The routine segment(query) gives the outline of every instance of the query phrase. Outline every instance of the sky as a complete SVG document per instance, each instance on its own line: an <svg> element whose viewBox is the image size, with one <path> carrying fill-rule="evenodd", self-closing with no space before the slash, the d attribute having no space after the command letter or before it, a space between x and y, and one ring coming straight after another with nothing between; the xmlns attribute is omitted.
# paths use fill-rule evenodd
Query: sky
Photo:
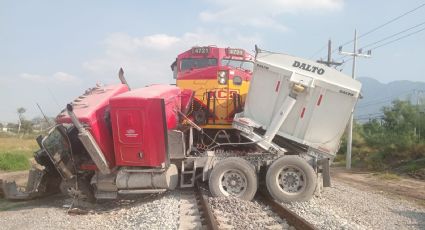
<svg viewBox="0 0 425 230"><path fill-rule="evenodd" d="M241 0L135 1L83 0L63 1L12 1L0 0L0 122L17 122L17 108L24 107L27 111L24 115L28 120L41 115L36 106L38 102L48 116L55 116L69 102L97 83L108 84L119 83L117 76L119 68L123 67L128 83L134 88L156 83L173 83L170 65L178 54L196 45L215 45L223 47L235 47L253 51L255 44L264 49L312 59L325 58L327 41L331 38L334 48L353 39L355 29L361 35L418 6L425 2L414 0L403 1L397 0L265 0L261 1ZM424 81L425 30L409 37L372 51L372 58L361 58L357 63L357 77L372 77L383 83L399 80ZM359 39L359 48L425 21L425 6ZM351 61L342 66L342 72L351 75ZM344 51L353 51L351 43L342 47ZM343 58L336 51L332 56L340 62Z"/></svg>

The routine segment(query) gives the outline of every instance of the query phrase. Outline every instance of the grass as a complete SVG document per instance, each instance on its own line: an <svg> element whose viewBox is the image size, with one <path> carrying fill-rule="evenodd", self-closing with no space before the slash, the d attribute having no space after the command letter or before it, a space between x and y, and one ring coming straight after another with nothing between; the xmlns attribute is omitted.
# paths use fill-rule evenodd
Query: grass
<svg viewBox="0 0 425 230"><path fill-rule="evenodd" d="M5 211L17 208L23 207L27 205L27 202L22 202L10 201L0 198L0 211Z"/></svg>
<svg viewBox="0 0 425 230"><path fill-rule="evenodd" d="M400 176L394 173L388 172L380 172L372 174L374 175L381 179L386 180L399 180L401 179Z"/></svg>
<svg viewBox="0 0 425 230"><path fill-rule="evenodd" d="M406 173L413 172L414 172L418 170L423 169L425 168L425 158L421 158L416 160L410 161L404 164L400 167L398 168L403 172L408 172Z"/></svg>
<svg viewBox="0 0 425 230"><path fill-rule="evenodd" d="M23 139L16 137L0 137L0 170L7 171L13 171L26 170L31 167L30 160L33 156L33 152L39 148L35 140L33 139L29 139L23 138Z"/></svg>
<svg viewBox="0 0 425 230"><path fill-rule="evenodd" d="M341 154L337 154L332 165L335 166L345 166L346 164L346 162L345 155Z"/></svg>

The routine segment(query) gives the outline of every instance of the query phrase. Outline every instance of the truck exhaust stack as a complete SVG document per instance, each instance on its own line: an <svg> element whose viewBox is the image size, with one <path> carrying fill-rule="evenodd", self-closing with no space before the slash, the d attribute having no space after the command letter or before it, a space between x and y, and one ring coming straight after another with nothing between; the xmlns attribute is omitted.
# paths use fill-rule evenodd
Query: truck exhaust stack
<svg viewBox="0 0 425 230"><path fill-rule="evenodd" d="M68 103L67 108L67 112L76 128L77 128L79 133L78 136L79 140L81 141L84 146L97 167L102 174L110 174L109 164L108 163L104 156L104 155L91 134L87 131L79 121L75 114L74 114L72 105Z"/></svg>

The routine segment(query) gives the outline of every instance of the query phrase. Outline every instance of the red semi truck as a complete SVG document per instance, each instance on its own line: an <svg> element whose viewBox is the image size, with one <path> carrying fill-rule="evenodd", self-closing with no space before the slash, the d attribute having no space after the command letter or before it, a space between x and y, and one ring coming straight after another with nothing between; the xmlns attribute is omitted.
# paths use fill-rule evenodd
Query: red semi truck
<svg viewBox="0 0 425 230"><path fill-rule="evenodd" d="M254 70L244 109L234 116L232 126L239 139L235 141L210 136L188 116L188 108L194 99L192 90L170 85L154 85L138 89L130 90L121 72L120 77L122 84L92 88L74 100L58 115L56 126L44 137L37 138L40 148L35 154L35 160L45 168L31 170L26 191L17 190L15 182L4 182L2 186L6 199L27 199L59 191L72 197L83 199L115 199L121 194L138 194L162 192L180 187L192 187L197 180L208 182L210 191L214 196L233 196L248 200L253 198L260 183L264 183L271 195L278 201L300 201L310 199L314 192L319 189L323 179L323 186L330 186L329 165L338 149L340 139L358 98L361 86L359 82L335 70L314 62L284 54L257 51ZM207 146L195 135L195 131L206 135L211 141Z"/></svg>

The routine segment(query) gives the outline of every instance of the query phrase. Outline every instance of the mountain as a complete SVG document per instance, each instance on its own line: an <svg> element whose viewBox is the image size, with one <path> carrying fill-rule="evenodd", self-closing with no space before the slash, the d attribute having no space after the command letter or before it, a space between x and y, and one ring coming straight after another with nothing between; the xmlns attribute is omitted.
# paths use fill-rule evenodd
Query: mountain
<svg viewBox="0 0 425 230"><path fill-rule="evenodd" d="M371 118L377 118L382 116L382 107L391 105L391 102L397 99L404 100L410 100L414 103L416 103L417 99L425 97L425 82L416 82L404 80L390 82L385 84L378 81L372 78L366 77L362 77L357 79L362 83L362 89L361 94L363 98L359 100L355 110L355 117L359 122L366 121Z"/></svg>

